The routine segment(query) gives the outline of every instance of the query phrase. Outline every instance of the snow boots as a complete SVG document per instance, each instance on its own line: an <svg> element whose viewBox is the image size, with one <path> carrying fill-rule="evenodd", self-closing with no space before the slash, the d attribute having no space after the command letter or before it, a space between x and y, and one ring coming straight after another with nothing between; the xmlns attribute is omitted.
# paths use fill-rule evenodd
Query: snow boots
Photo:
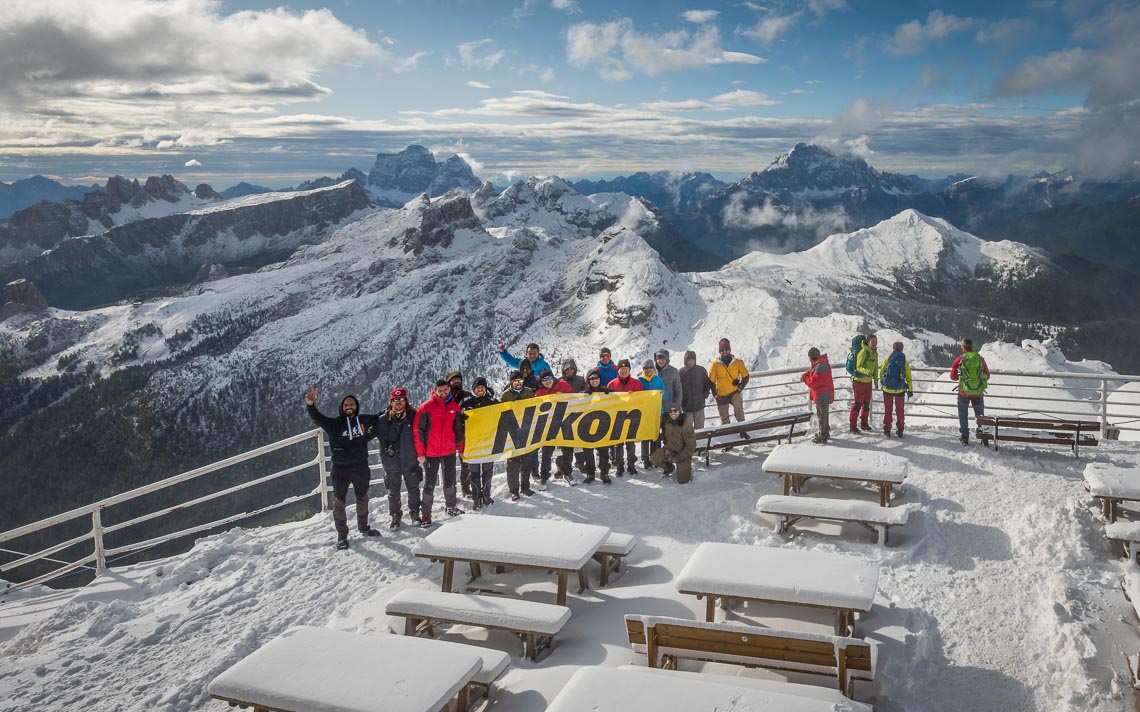
<svg viewBox="0 0 1140 712"><path fill-rule="evenodd" d="M369 526L368 523L367 517L358 517L358 529L361 534L367 537L375 537L380 535L379 531Z"/></svg>
<svg viewBox="0 0 1140 712"><path fill-rule="evenodd" d="M464 514L464 510L460 509L457 507L448 507L445 511L448 516L453 517L458 516Z"/></svg>
<svg viewBox="0 0 1140 712"><path fill-rule="evenodd" d="M432 525L432 520L430 514L425 514L420 517L419 524L420 528L430 528Z"/></svg>
<svg viewBox="0 0 1140 712"><path fill-rule="evenodd" d="M392 516L391 521L389 526L390 530L397 530L401 525L401 519L402 513L398 512Z"/></svg>
<svg viewBox="0 0 1140 712"><path fill-rule="evenodd" d="M348 539L341 539L337 541L336 548L338 550L346 550L349 548Z"/></svg>

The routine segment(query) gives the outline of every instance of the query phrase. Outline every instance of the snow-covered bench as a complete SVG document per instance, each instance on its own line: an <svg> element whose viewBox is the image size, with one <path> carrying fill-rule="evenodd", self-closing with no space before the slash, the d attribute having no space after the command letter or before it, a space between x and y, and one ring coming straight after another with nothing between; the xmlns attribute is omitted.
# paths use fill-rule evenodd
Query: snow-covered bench
<svg viewBox="0 0 1140 712"><path fill-rule="evenodd" d="M910 465L906 458L877 451L845 448L823 448L807 444L789 444L776 447L767 457L762 465L764 471L784 478L783 495L788 496L794 492L798 494L803 483L809 478L818 478L842 481L864 481L880 489L880 504L884 507L890 506L892 486L904 484Z"/></svg>
<svg viewBox="0 0 1140 712"><path fill-rule="evenodd" d="M800 672L831 677L836 680L839 691L848 698L852 697L855 679L873 681L877 658L877 647L873 643L849 637L780 630L733 622L702 622L677 618L634 615L625 615L629 640L634 652L645 654L648 667L676 670L679 659L727 663L772 670Z"/></svg>
<svg viewBox="0 0 1140 712"><path fill-rule="evenodd" d="M1134 521L1119 520L1105 525L1104 534L1107 539L1122 546L1125 556L1130 560L1140 563L1137 557L1140 552L1136 546L1140 541L1140 522Z"/></svg>
<svg viewBox="0 0 1140 712"><path fill-rule="evenodd" d="M879 545L885 545L888 539L888 527L905 525L913 506L883 507L871 502L829 498L764 495L757 501L757 510L761 513L776 516L776 531L785 532L800 519L814 519L858 523L877 533Z"/></svg>
<svg viewBox="0 0 1140 712"><path fill-rule="evenodd" d="M618 670L635 670L643 673L699 681L716 681L748 688L821 701L828 704L834 705L834 709L846 712L872 712L872 707L867 704L854 702L840 691L811 684L797 683L757 677L718 675L707 673L644 667L633 665L618 666Z"/></svg>
<svg viewBox="0 0 1140 712"><path fill-rule="evenodd" d="M1131 604L1139 620L1140 618L1140 573L1129 573L1124 576L1121 583L1121 587L1125 597ZM1140 654L1126 655L1126 661L1130 672L1133 689L1140 689Z"/></svg>
<svg viewBox="0 0 1140 712"><path fill-rule="evenodd" d="M978 428L978 438L986 445L992 440L996 452L999 441L1010 441L1049 445L1064 445L1072 449L1074 456L1079 456L1079 446L1095 446L1099 443L1095 435L1099 432L1100 426L1099 422L1046 418L1006 417L1002 416L977 416L976 421Z"/></svg>
<svg viewBox="0 0 1140 712"><path fill-rule="evenodd" d="M337 630L302 626L289 629L214 678L208 685L209 696L234 706L253 707L256 712L376 712L437 712L454 703L456 711L466 710L472 685L482 685L492 673L482 674L485 657L473 646L392 635L363 635Z"/></svg>
<svg viewBox="0 0 1140 712"><path fill-rule="evenodd" d="M606 540L593 556L601 565L601 572L599 582L599 587L605 587L608 583L610 571L619 571L621 560L632 552L636 543L636 539L633 535L615 532L611 531Z"/></svg>
<svg viewBox="0 0 1140 712"><path fill-rule="evenodd" d="M709 426L696 431L697 448L696 453L705 453L707 467L709 463L711 451L762 442L788 440L790 443L793 437L807 435L806 430L796 430L797 426L809 423L812 416L810 410L773 417L747 420L742 422L725 425Z"/></svg>
<svg viewBox="0 0 1140 712"><path fill-rule="evenodd" d="M1118 514L1118 506L1121 501L1140 501L1140 467L1124 467L1107 463L1092 462L1085 466L1083 473L1085 485L1089 492L1101 505L1105 516L1109 523L1115 522Z"/></svg>
<svg viewBox="0 0 1140 712"><path fill-rule="evenodd" d="M387 615L405 618L404 635L433 635L436 625L466 625L508 631L517 635L524 641L524 655L534 662L540 652L552 644L554 636L561 631L571 615L570 609L564 606L493 596L441 592L418 589L407 589L396 594L386 605Z"/></svg>

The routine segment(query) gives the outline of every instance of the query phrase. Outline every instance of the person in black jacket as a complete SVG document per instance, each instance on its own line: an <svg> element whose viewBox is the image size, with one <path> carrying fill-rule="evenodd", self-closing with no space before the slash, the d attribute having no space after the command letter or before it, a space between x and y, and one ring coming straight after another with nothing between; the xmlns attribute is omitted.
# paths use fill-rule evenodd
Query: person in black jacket
<svg viewBox="0 0 1140 712"><path fill-rule="evenodd" d="M583 467L586 474L583 484L592 484L595 480L595 475L599 465L602 482L607 485L612 483L609 473L610 467L610 446L605 446L591 449L586 449L581 453L583 457ZM594 368L587 372L586 380L587 386L584 392L591 394L607 394L611 392L604 384L600 369Z"/></svg>
<svg viewBox="0 0 1140 712"><path fill-rule="evenodd" d="M466 475L470 483L471 496L473 501L473 508L477 510L487 505L494 504L491 495L491 488L494 465L493 461L484 463L465 463ZM483 377L477 377L473 383L472 394L461 402L461 406L465 416L469 411L482 407L495 404L499 402L489 389L487 380Z"/></svg>
<svg viewBox="0 0 1140 712"><path fill-rule="evenodd" d="M402 516L401 499L401 486L406 485L408 496L408 508L411 521L418 522L420 517L421 500L420 487L421 468L417 459L413 431L415 409L408 406L406 389L401 387L391 390L388 410L379 415L374 430L374 435L379 443L381 461L385 471L385 484L388 494L389 511L391 518L390 529L394 530L399 528Z"/></svg>
<svg viewBox="0 0 1140 712"><path fill-rule="evenodd" d="M538 477L538 451L508 458L506 466L507 479L512 501L519 501L520 493L529 497L534 495L531 485L532 477ZM502 392L499 400L503 403L530 399L535 397L533 390L525 385L525 378L521 369L516 369L510 373L508 388Z"/></svg>
<svg viewBox="0 0 1140 712"><path fill-rule="evenodd" d="M310 387L304 399L310 418L327 434L332 452L332 477L334 491L333 510L334 523L338 536L337 549L348 549L348 530L346 510L347 488L352 485L356 501L357 522L359 531L366 536L378 536L379 532L368 525L368 491L371 477L368 461L368 449L369 431L374 429L379 416L360 415L359 403L355 396L349 394L343 398L339 410L340 418L331 418L321 414L315 404L318 393L316 387Z"/></svg>
<svg viewBox="0 0 1140 712"><path fill-rule="evenodd" d="M685 351L684 360L684 365L680 370L680 377L682 385L682 409L688 419L690 417L696 431L705 427L705 415L704 411L707 400L712 391L712 384L709 379L708 371L702 366L697 364L695 351Z"/></svg>

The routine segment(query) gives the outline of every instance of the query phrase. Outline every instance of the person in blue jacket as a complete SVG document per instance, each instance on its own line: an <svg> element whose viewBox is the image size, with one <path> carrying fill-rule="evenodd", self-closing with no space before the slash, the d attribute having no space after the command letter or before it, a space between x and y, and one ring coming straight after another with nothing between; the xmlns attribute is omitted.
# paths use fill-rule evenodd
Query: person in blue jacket
<svg viewBox="0 0 1140 712"><path fill-rule="evenodd" d="M667 396L665 383L658 373L653 360L646 360L643 364L643 370L638 379L643 384L643 390L657 390L662 391L662 408L664 413L664 404ZM656 439L641 441L641 456L642 462L648 469L651 454L660 447L660 434Z"/></svg>
<svg viewBox="0 0 1140 712"><path fill-rule="evenodd" d="M526 345L526 354L525 359L529 362L533 373L540 374L545 369L553 370L540 352L539 344L533 342ZM514 356L507 351L505 342L500 342L498 346L499 355L506 364L513 369L518 369L523 359Z"/></svg>
<svg viewBox="0 0 1140 712"><path fill-rule="evenodd" d="M617 367L612 358L612 353L609 347L602 347L599 352L599 359L596 366L600 376L602 386L604 386L614 379L618 377Z"/></svg>

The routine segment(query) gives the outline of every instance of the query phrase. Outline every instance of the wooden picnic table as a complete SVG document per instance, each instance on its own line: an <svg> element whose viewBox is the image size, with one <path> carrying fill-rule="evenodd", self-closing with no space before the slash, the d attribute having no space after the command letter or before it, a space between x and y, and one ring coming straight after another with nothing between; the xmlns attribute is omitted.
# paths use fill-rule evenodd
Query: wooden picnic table
<svg viewBox="0 0 1140 712"><path fill-rule="evenodd" d="M803 482L810 478L820 478L838 481L862 481L878 487L880 491L880 506L890 507L891 490L894 485L900 485L905 481L909 468L909 461L905 458L877 451L848 448L826 447L812 444L778 445L766 458L762 466L763 471L784 478L783 495L788 496L794 492L798 495Z"/></svg>
<svg viewBox="0 0 1140 712"><path fill-rule="evenodd" d="M609 529L602 526L544 519L484 515L460 517L447 522L420 542L413 551L416 556L444 563L440 590L452 592L454 567L457 562L470 564L470 582L482 575L482 566L527 568L554 572L557 577L556 604L566 606L567 579L570 574L578 574L580 592L588 587L586 566L610 534Z"/></svg>
<svg viewBox="0 0 1140 712"><path fill-rule="evenodd" d="M1092 462L1085 466L1083 473L1084 481L1091 495L1101 503L1104 514L1109 523L1115 522L1118 515L1118 506L1121 501L1140 501L1140 466L1123 466L1100 462Z"/></svg>
<svg viewBox="0 0 1140 712"><path fill-rule="evenodd" d="M234 705L270 712L437 712L454 700L458 711L466 710L468 686L483 667L479 650L456 643L386 634L368 636L337 630L303 626L291 628L217 676L208 686L210 696Z"/></svg>
<svg viewBox="0 0 1140 712"><path fill-rule="evenodd" d="M870 712L870 706L851 701L843 701L841 706L824 695L793 693L794 689L809 687L756 680L758 685L739 682L727 675L701 674L624 667L614 668L588 666L578 669L546 709L550 712L661 712L668 709L689 712L714 712L726 710L769 710L781 712L833 712L839 708L856 712Z"/></svg>
<svg viewBox="0 0 1140 712"><path fill-rule="evenodd" d="M849 636L856 612L870 612L877 589L879 567L875 561L859 557L804 550L706 542L698 546L675 581L678 592L706 599L706 621L714 622L717 597L721 599L722 607L727 610L733 600L740 600L828 609L836 611L836 634Z"/></svg>

